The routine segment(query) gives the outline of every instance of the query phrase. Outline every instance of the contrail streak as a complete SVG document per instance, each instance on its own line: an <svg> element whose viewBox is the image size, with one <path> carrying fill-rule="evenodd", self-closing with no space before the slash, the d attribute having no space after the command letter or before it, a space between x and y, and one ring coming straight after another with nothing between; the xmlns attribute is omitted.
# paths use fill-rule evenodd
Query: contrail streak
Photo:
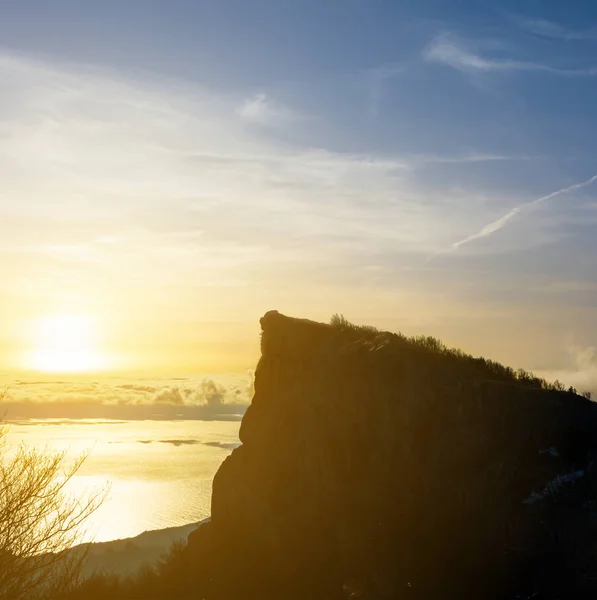
<svg viewBox="0 0 597 600"><path fill-rule="evenodd" d="M498 219L484 226L480 231L452 244L450 250L454 251L467 244L475 240L487 237L500 230L513 218L522 211L530 207L544 202L555 197L583 188L597 181L597 175L593 175L590 179L553 192L549 194L523 204L513 209Z"/></svg>

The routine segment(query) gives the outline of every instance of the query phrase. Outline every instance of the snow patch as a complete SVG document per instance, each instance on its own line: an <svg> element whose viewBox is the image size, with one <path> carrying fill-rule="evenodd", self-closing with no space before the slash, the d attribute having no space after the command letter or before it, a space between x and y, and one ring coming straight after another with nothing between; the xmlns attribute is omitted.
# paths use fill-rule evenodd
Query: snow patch
<svg viewBox="0 0 597 600"><path fill-rule="evenodd" d="M558 450L553 446L550 447L539 451L540 456L542 454L548 453L550 456L555 457L560 457L560 454Z"/></svg>
<svg viewBox="0 0 597 600"><path fill-rule="evenodd" d="M538 501L543 499L559 490L564 485L572 482L583 477L585 473L584 469L580 469L567 474L559 475L549 481L540 493L533 492L522 502L525 504L533 504Z"/></svg>

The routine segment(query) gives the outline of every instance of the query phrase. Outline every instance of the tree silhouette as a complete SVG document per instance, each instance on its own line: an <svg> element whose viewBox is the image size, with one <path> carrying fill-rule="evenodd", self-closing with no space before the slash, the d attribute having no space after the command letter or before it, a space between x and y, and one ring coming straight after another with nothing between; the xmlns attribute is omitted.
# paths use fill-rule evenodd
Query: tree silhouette
<svg viewBox="0 0 597 600"><path fill-rule="evenodd" d="M72 549L80 541L85 520L98 508L105 498L106 490L95 491L83 498L77 498L66 492L66 485L80 468L87 456L83 454L68 466L66 452L54 453L20 446L15 450L6 444L7 426L0 422L0 600L50 600L77 583L86 552L84 548Z"/></svg>

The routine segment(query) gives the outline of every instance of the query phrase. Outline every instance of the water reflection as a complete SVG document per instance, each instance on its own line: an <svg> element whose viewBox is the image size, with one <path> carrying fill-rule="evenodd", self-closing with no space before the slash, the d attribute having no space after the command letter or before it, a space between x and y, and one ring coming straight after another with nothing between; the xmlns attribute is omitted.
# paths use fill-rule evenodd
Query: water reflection
<svg viewBox="0 0 597 600"><path fill-rule="evenodd" d="M198 421L144 422L108 421L38 421L13 422L7 441L14 447L21 442L34 446L58 450L68 449L71 458L85 451L91 453L82 468L69 484L69 491L79 495L109 485L110 489L107 500L88 522L85 539L103 541L134 536L147 530L181 525L203 519L210 515L211 482L218 467L234 446L238 444L239 422Z"/></svg>

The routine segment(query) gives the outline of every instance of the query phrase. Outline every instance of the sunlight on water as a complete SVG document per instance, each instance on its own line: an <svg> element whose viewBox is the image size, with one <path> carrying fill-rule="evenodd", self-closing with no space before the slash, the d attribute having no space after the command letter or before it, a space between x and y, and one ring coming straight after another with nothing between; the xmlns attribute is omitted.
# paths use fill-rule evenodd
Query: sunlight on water
<svg viewBox="0 0 597 600"><path fill-rule="evenodd" d="M203 421L79 421L33 420L13 423L7 440L13 446L23 441L29 446L45 447L56 450L68 449L71 458L89 450L90 455L69 487L69 492L80 495L109 485L108 499L87 524L86 540L104 541L134 536L148 530L177 526L201 520L210 515L211 483L214 475L223 460L238 443L239 422Z"/></svg>

